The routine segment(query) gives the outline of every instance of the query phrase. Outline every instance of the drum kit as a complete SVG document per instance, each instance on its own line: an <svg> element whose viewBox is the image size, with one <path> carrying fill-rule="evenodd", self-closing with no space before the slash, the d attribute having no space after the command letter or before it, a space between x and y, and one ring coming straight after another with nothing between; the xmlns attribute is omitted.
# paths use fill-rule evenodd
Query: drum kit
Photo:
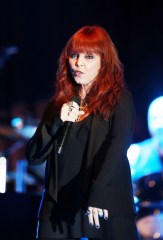
<svg viewBox="0 0 163 240"><path fill-rule="evenodd" d="M162 240L163 238L163 172L158 172L142 177L133 184L134 188L134 194L138 200L136 204L138 210L137 221L137 227L142 239L147 240L157 239Z"/></svg>
<svg viewBox="0 0 163 240"><path fill-rule="evenodd" d="M27 192L31 191L34 192L39 192L41 193L43 186L45 166L44 165L35 167L36 166L29 166L26 158L25 157L25 147L27 142L33 135L36 129L36 123L34 124L24 125L22 118L14 118L10 120L11 124L0 124L0 161L6 159L6 176L3 177L6 179L5 185L7 186L3 187L4 191ZM8 144L4 144L5 141Z"/></svg>

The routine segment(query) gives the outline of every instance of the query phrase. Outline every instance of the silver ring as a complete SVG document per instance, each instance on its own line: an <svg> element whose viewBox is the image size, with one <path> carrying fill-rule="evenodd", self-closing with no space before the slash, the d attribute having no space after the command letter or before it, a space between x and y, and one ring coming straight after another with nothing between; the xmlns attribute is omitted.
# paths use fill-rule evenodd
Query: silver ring
<svg viewBox="0 0 163 240"><path fill-rule="evenodd" d="M69 106L68 115L69 115L73 108L73 106L71 106L70 108Z"/></svg>

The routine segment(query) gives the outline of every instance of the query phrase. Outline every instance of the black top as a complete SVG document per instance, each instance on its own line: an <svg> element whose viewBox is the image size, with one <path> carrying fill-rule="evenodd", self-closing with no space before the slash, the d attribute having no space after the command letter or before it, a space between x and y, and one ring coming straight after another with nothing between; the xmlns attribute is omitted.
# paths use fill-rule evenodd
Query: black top
<svg viewBox="0 0 163 240"><path fill-rule="evenodd" d="M85 162L84 155L89 134L90 128L91 116L89 116L80 122L76 122L72 124L69 134L67 138L61 155L55 155L57 163L57 172L58 190L57 207L61 210L66 210L71 211L72 208L76 208L79 209L79 204L81 209L84 205L83 193L84 189L83 185L85 168L84 166ZM84 184L88 185L88 182Z"/></svg>
<svg viewBox="0 0 163 240"><path fill-rule="evenodd" d="M100 208L109 210L109 216L134 216L135 212L135 208L133 198L132 183L129 163L127 157L127 150L131 143L135 120L135 113L130 91L125 91L122 95L118 104L115 110L107 121L95 115L91 115L81 122L73 123L69 136L64 147L63 154L58 157L55 150L56 146L56 141L62 129L63 123L55 113L53 101L50 101L42 119L34 135L27 144L26 152L27 158L30 164L40 164L46 161L45 194L43 194L43 199L40 210L39 219L47 222L53 216L64 216L70 214L72 222L80 215L77 219L77 226L80 226L83 233L82 226L88 222L87 215L85 220L84 210L89 206ZM77 235L71 234L72 237ZM74 225L73 229L77 229Z"/></svg>

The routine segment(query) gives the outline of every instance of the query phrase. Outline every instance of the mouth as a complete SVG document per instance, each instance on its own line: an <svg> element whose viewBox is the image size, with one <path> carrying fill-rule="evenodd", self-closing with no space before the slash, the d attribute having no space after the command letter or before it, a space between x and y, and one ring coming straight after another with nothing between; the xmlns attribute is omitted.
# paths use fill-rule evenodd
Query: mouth
<svg viewBox="0 0 163 240"><path fill-rule="evenodd" d="M84 75L84 73L78 70L73 70L72 68L72 72L71 70L73 76L75 77L76 76L81 76L83 73Z"/></svg>

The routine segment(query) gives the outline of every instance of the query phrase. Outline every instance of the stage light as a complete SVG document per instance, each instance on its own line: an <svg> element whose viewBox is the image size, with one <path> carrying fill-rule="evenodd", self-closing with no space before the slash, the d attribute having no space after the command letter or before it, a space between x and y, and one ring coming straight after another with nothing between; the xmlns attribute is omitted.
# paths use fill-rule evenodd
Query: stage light
<svg viewBox="0 0 163 240"><path fill-rule="evenodd" d="M3 156L1 156L0 159L0 193L5 193L6 189L6 158Z"/></svg>
<svg viewBox="0 0 163 240"><path fill-rule="evenodd" d="M21 129L22 128L24 124L23 123L23 119L19 117L16 117L11 120L11 125L16 128Z"/></svg>
<svg viewBox="0 0 163 240"><path fill-rule="evenodd" d="M15 130L21 137L26 138L27 138L27 139L32 137L35 132L37 127L32 125L25 125L22 118L18 117L16 117L12 119L11 122L12 128L13 126Z"/></svg>
<svg viewBox="0 0 163 240"><path fill-rule="evenodd" d="M31 125L27 126L22 127L24 128L18 129L17 130L18 135L19 134L24 138L28 139L32 137L35 132L37 127L33 126L29 126Z"/></svg>

